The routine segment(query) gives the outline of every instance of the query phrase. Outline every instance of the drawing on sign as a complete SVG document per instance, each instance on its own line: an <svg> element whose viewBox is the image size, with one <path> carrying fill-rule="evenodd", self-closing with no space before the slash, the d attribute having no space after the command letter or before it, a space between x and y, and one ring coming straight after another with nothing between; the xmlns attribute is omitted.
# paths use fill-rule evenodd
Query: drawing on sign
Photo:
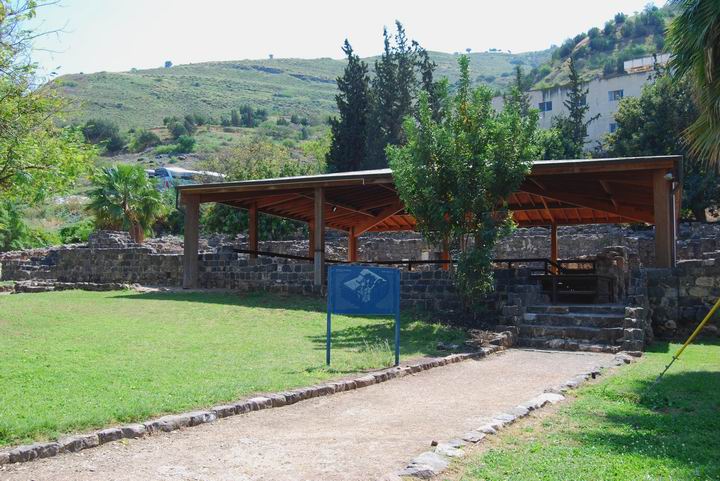
<svg viewBox="0 0 720 481"><path fill-rule="evenodd" d="M370 303L375 304L387 294L388 286L388 282L383 278L368 269L363 269L358 276L344 283L344 288L350 291L351 295L361 303L366 304Z"/></svg>

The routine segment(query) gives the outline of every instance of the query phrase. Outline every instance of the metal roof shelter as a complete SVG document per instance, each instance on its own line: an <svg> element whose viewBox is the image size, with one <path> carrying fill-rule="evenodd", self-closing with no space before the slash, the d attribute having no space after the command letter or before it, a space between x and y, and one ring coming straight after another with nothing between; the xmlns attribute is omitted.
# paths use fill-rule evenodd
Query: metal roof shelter
<svg viewBox="0 0 720 481"><path fill-rule="evenodd" d="M557 225L613 223L647 223L656 225L656 263L660 268L674 265L675 233L681 198L682 156L661 156L583 160L536 161L522 185L508 200L515 220L522 227L551 226L551 258L557 260ZM306 222L310 225L310 256L314 258L316 283L322 283L325 227L345 231L349 236L348 261L357 261L357 237L366 232L414 230L416 220L407 213L396 191L391 169L375 170L295 177L178 186L180 201L185 207L185 234L184 285L191 288L197 286L197 267L199 207L200 203L217 202L248 210L250 219L249 238L250 250L257 250L257 216L258 212Z"/></svg>

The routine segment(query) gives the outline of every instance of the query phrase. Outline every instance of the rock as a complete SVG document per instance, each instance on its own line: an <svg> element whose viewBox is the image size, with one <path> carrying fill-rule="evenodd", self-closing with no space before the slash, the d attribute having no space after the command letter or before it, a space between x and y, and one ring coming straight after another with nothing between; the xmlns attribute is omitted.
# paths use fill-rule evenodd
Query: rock
<svg viewBox="0 0 720 481"><path fill-rule="evenodd" d="M369 386L375 383L375 378L372 376L364 376L359 378L355 379L355 381L357 388L361 388Z"/></svg>
<svg viewBox="0 0 720 481"><path fill-rule="evenodd" d="M516 417L517 418L521 418L527 416L529 413L529 409L526 408L522 406L516 406L508 411L508 413Z"/></svg>
<svg viewBox="0 0 720 481"><path fill-rule="evenodd" d="M10 462L10 455L8 451L2 451L4 452L0 452L0 466L1 466Z"/></svg>
<svg viewBox="0 0 720 481"><path fill-rule="evenodd" d="M102 444L109 442L118 440L122 438L123 436L122 430L119 428L109 428L97 432L99 443Z"/></svg>
<svg viewBox="0 0 720 481"><path fill-rule="evenodd" d="M503 425L507 424L511 424L516 421L516 416L513 415L508 413L504 413L494 417L492 421L493 422L499 422L503 424Z"/></svg>
<svg viewBox="0 0 720 481"><path fill-rule="evenodd" d="M565 396L557 393L546 392L538 396L537 399L544 405L548 403L555 404L564 400L565 400Z"/></svg>
<svg viewBox="0 0 720 481"><path fill-rule="evenodd" d="M189 426L196 426L202 424L213 422L217 419L216 415L210 411L197 411L193 412L187 413L182 416L187 416L189 419Z"/></svg>
<svg viewBox="0 0 720 481"><path fill-rule="evenodd" d="M8 452L8 463L14 463L27 462L36 459L49 457L57 455L60 450L60 444L56 442L50 442L46 443L35 443L31 445L20 446Z"/></svg>
<svg viewBox="0 0 720 481"><path fill-rule="evenodd" d="M398 474L401 476L412 476L423 479L429 479L443 471L448 467L449 463L441 456L434 452L425 452L413 459L407 467Z"/></svg>
<svg viewBox="0 0 720 481"><path fill-rule="evenodd" d="M467 442L472 443L474 444L479 442L483 439L485 438L486 434L476 431L471 431L463 435L462 439Z"/></svg>
<svg viewBox="0 0 720 481"><path fill-rule="evenodd" d="M270 398L262 396L254 397L247 400L247 401L251 406L252 411L260 410L272 407L272 401Z"/></svg>
<svg viewBox="0 0 720 481"><path fill-rule="evenodd" d="M487 425L482 426L476 430L487 435L493 435L497 434L497 430L491 425L489 424L485 424Z"/></svg>
<svg viewBox="0 0 720 481"><path fill-rule="evenodd" d="M211 407L211 411L215 413L216 417L221 418L232 416L237 413L235 405L220 405L212 408Z"/></svg>
<svg viewBox="0 0 720 481"><path fill-rule="evenodd" d="M664 324L664 328L668 330L673 331L677 329L677 324L672 320L667 320Z"/></svg>
<svg viewBox="0 0 720 481"><path fill-rule="evenodd" d="M120 427L120 429L124 438L138 438L142 437L147 434L147 428L142 424L131 424Z"/></svg>
<svg viewBox="0 0 720 481"><path fill-rule="evenodd" d="M435 453L444 456L454 458L459 458L464 456L464 452L462 450L447 443L439 443L435 448Z"/></svg>
<svg viewBox="0 0 720 481"><path fill-rule="evenodd" d="M286 405L287 403L286 397L280 394L271 394L267 396L271 401L272 405L272 407L281 407Z"/></svg>
<svg viewBox="0 0 720 481"><path fill-rule="evenodd" d="M99 439L97 434L92 434L80 435L72 436L64 438L59 441L60 451L63 452L77 452L89 448L99 446Z"/></svg>

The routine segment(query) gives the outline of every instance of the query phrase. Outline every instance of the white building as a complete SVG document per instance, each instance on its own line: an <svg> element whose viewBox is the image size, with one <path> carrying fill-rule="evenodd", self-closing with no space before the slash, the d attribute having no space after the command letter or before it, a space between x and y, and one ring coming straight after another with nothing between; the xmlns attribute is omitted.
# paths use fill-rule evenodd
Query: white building
<svg viewBox="0 0 720 481"><path fill-rule="evenodd" d="M586 101L590 108L587 114L587 119L600 115L588 127L586 150L592 150L602 141L605 135L614 131L616 127L614 116L618 108L619 102L622 98L639 96L644 85L649 81L654 69L655 62L665 66L669 58L668 53L654 57L647 57L628 61L623 64L626 74L602 78L597 78L585 84L587 90ZM559 115L568 115L568 110L564 104L567 98L568 92L567 85L548 89L528 91L531 107L538 109L540 113L539 128L547 129L552 127L552 119ZM503 97L495 97L492 105L497 109L501 109L503 105Z"/></svg>

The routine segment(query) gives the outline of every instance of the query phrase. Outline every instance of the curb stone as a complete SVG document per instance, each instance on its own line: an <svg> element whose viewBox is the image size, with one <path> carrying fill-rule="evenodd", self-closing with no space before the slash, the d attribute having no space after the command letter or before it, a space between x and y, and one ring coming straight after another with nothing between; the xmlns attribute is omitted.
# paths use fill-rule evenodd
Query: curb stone
<svg viewBox="0 0 720 481"><path fill-rule="evenodd" d="M220 418L249 413L249 412L285 406L316 397L326 396L341 392L354 390L414 374L434 368L472 359L481 359L493 353L505 350L502 346L490 346L479 349L475 352L455 354L440 358L425 358L402 366L392 367L351 379L331 382L248 398L231 403L215 406L210 409L164 416L141 423L136 423L98 430L94 432L63 437L56 442L44 442L18 446L6 451L0 451L0 465L26 462L65 453L73 453L122 439L142 438L149 435L196 426L213 422ZM446 463L438 454L429 451L427 459L431 461L436 457Z"/></svg>
<svg viewBox="0 0 720 481"><path fill-rule="evenodd" d="M557 404L567 399L562 393L578 387L589 379L593 379L602 374L604 369L628 364L637 360L623 352L619 352L611 362L603 364L585 373L575 376L558 387L546 389L543 393L501 414L494 416L491 421L480 427L463 435L462 440L467 443L457 444L457 440L438 443L434 452L425 452L414 459L403 469L382 479L394 479L393 476L410 477L425 479L430 479L444 471L449 465L451 458L463 457L462 446L468 443L473 444L481 443L488 435L495 435L504 427L513 423L519 419L528 416L531 411L538 410L550 404ZM437 460L438 456L444 463Z"/></svg>

